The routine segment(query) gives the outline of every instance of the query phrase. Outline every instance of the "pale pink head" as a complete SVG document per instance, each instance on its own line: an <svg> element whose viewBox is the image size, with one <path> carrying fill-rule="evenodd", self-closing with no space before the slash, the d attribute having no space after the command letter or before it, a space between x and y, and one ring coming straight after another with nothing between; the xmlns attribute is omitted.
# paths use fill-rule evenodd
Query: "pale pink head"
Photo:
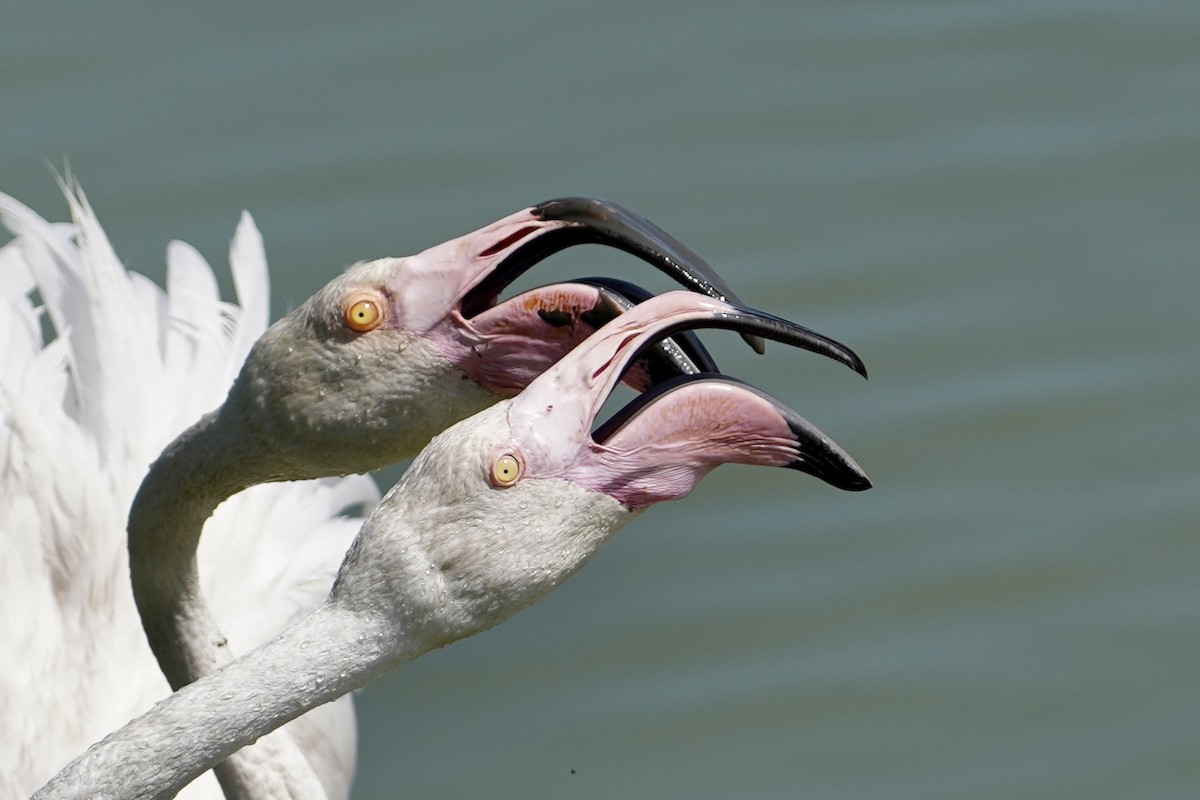
<svg viewBox="0 0 1200 800"><path fill-rule="evenodd" d="M392 620L404 638L427 650L492 626L546 594L586 563L605 541L638 513L653 504L686 496L709 471L726 462L792 468L811 474L836 487L856 491L871 487L866 475L841 448L791 409L757 389L717 373L685 375L651 388L598 428L595 417L625 368L655 340L687 328L718 327L758 335L825 354L865 374L860 360L846 347L797 325L753 310L679 291L647 300L613 320L534 380L524 391L447 429L430 443L367 520L342 569L330 602Z"/></svg>

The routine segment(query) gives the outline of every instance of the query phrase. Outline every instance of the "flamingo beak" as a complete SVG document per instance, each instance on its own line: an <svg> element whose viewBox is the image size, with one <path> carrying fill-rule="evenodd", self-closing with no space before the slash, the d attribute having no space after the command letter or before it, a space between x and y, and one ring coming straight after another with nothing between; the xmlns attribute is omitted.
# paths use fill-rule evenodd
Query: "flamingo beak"
<svg viewBox="0 0 1200 800"><path fill-rule="evenodd" d="M850 349L798 325L754 310L683 292L673 292L647 300L612 321L536 379L514 400L509 416L515 440L527 455L530 476L561 476L612 496L633 509L686 495L704 475L721 463L743 463L794 468L811 474L836 487L856 491L871 487L868 477L843 449L793 410L758 389L726 376L709 374L683 375L654 387L593 431L597 415L623 370L656 341L685 329L718 327L764 337L818 352L847 364L865 376L861 360Z"/></svg>
<svg viewBox="0 0 1200 800"><path fill-rule="evenodd" d="M476 231L407 258L389 288L405 327L430 339L451 362L479 384L503 396L511 396L617 313L645 299L650 293L632 284L603 278L546 286L498 303L500 295L511 283L543 259L575 244L600 243L635 255L691 290L710 297L740 302L724 280L699 256L651 222L614 203L590 198L561 198L527 208ZM677 374L716 370L716 365L694 336L656 346L629 372L628 383L639 390ZM748 333L746 340L762 353L762 338Z"/></svg>
<svg viewBox="0 0 1200 800"><path fill-rule="evenodd" d="M432 338L451 359L475 381L504 396L514 396L542 372L608 322L653 295L636 285L605 278L591 278L573 282L545 286L513 297L469 320L457 319L455 325L436 330ZM678 375L720 371L715 362L694 332L685 331L656 343L631 365L622 380L638 392Z"/></svg>
<svg viewBox="0 0 1200 800"><path fill-rule="evenodd" d="M463 316L470 317L493 305L504 289L533 266L557 252L576 245L591 243L609 246L634 255L652 265L691 291L737 304L742 302L720 275L696 253L649 220L611 201L585 197L568 197L547 201L509 217L514 228L484 250L481 255L504 253L503 257L469 286L461 301L460 309ZM749 336L747 340L761 354L763 340Z"/></svg>

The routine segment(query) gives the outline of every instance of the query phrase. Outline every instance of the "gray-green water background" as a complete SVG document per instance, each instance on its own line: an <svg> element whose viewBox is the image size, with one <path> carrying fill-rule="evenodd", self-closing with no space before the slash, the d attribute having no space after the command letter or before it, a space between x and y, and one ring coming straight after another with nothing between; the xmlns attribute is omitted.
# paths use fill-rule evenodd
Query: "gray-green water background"
<svg viewBox="0 0 1200 800"><path fill-rule="evenodd" d="M869 383L824 360L775 347L758 359L732 336L708 335L722 365L787 400L842 443L869 471L877 488L854 496L790 472L725 467L688 499L643 515L561 590L507 625L411 664L360 694L361 764L355 798L1194 798L1200 790L1200 566L1197 439L1200 176L1197 6L1186 2L860 2L389 4L90 3L8 0L0 11L0 187L57 220L66 212L45 164L68 159L129 266L160 278L167 239L186 239L220 265L241 208L252 210L266 238L277 314L295 305L352 260L413 252L547 197L580 193L610 197L654 219L718 266L747 301L849 342L869 363ZM629 257L585 247L557 257L534 274L538 282L606 271L666 288Z"/></svg>

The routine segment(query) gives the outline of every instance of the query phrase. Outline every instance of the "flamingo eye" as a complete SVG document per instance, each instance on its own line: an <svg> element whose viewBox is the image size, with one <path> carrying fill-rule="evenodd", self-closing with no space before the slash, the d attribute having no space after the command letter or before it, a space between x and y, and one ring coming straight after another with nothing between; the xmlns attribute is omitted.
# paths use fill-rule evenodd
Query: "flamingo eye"
<svg viewBox="0 0 1200 800"><path fill-rule="evenodd" d="M520 463L514 455L504 454L497 458L491 468L491 478L493 485L499 488L509 487L516 483L520 476L521 470Z"/></svg>
<svg viewBox="0 0 1200 800"><path fill-rule="evenodd" d="M354 331L362 333L376 329L382 323L383 315L380 305L374 300L362 298L346 304L344 315L344 322L347 327Z"/></svg>

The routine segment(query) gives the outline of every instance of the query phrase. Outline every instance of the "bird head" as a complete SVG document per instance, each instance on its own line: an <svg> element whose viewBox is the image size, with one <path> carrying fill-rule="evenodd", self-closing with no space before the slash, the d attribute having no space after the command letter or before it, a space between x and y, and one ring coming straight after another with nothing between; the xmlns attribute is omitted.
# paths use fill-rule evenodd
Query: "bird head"
<svg viewBox="0 0 1200 800"><path fill-rule="evenodd" d="M724 462L795 468L844 490L869 489L868 477L840 447L800 415L766 393L724 375L705 373L681 376L653 387L602 424L596 425L601 408L626 367L656 341L686 328L721 327L757 335L825 354L866 375L860 359L846 347L793 323L750 309L684 292L673 292L652 298L612 321L538 377L518 395L453 426L434 439L367 520L341 571L332 599L391 620L424 647L441 645L492 626L540 598L580 568L612 534L647 506L687 495L707 473Z"/></svg>
<svg viewBox="0 0 1200 800"><path fill-rule="evenodd" d="M364 471L407 458L448 425L517 392L605 322L645 297L638 287L604 278L542 287L499 303L500 293L526 270L555 252L576 244L600 243L635 254L693 290L717 298L737 299L721 278L699 257L652 223L614 204L587 198L565 198L530 207L476 231L406 258L383 258L353 266L272 327L254 346L222 412L243 421L269 449L282 478ZM667 375L713 368L707 355L693 338L649 352L627 375L627 382L641 390ZM761 351L760 340L748 338Z"/></svg>

